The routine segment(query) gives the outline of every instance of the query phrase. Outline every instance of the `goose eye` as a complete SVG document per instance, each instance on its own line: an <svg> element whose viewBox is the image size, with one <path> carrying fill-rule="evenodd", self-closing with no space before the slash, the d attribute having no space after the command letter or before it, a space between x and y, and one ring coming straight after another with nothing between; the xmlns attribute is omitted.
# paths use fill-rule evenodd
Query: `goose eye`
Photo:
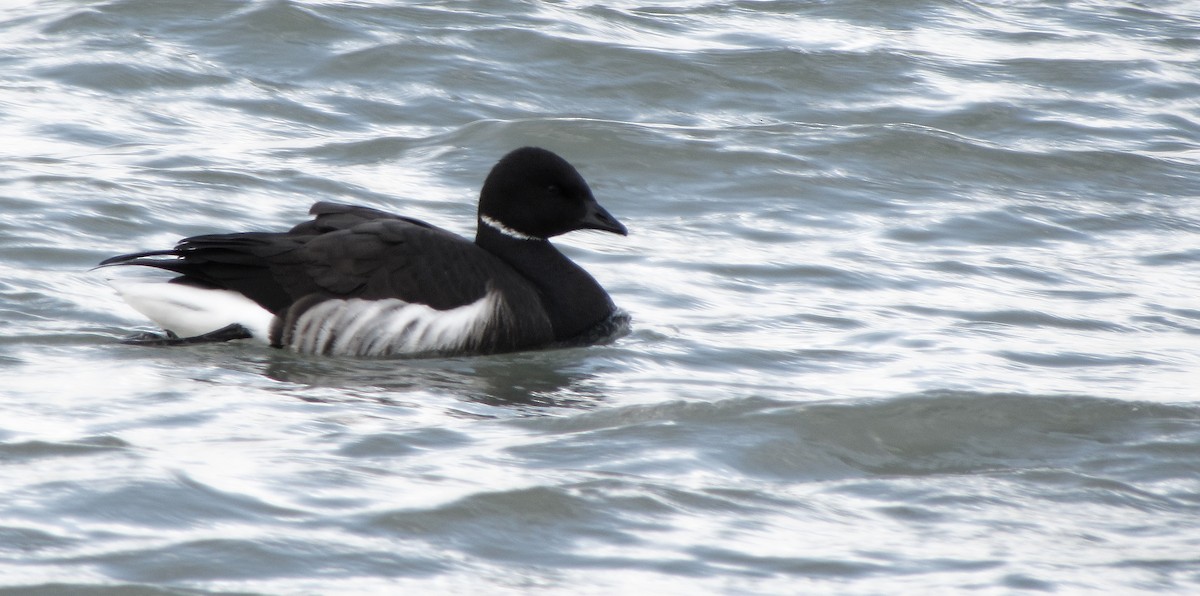
<svg viewBox="0 0 1200 596"><path fill-rule="evenodd" d="M552 185L547 186L547 191L551 194L561 194L561 190L559 186L554 184L550 184Z"/></svg>

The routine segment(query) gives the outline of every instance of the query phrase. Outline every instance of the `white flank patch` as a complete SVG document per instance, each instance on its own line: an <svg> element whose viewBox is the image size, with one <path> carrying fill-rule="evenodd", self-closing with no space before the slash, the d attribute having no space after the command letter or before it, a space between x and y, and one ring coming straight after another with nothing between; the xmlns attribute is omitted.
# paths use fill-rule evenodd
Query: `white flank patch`
<svg viewBox="0 0 1200 596"><path fill-rule="evenodd" d="M475 302L449 310L437 310L425 305L409 303L398 299L372 300L353 299L345 300L328 300L315 305L303 313L296 322L290 347L304 353L374 357L457 352L477 343L495 314L500 300L498 293L490 292Z"/></svg>
<svg viewBox="0 0 1200 596"><path fill-rule="evenodd" d="M269 331L274 315L253 301L236 292L229 290L203 289L182 284L132 279L108 278L109 282L129 305L164 329L184 338L202 335L236 323L246 328L258 342L269 343Z"/></svg>

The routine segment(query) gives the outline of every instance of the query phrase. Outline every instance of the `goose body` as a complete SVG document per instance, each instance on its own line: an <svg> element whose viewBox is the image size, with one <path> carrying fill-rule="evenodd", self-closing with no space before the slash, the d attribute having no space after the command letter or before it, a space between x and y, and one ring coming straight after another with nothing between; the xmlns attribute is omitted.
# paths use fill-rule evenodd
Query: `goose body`
<svg viewBox="0 0 1200 596"><path fill-rule="evenodd" d="M569 163L548 150L528 147L510 152L493 167L481 190L474 242L419 220L364 207L319 201L309 210L313 218L285 232L250 232L196 236L182 240L172 249L122 255L102 261L101 266L144 266L177 274L167 282L115 277L111 282L126 302L167 331L166 343L248 339L305 353L381 357L438 354L482 354L528 349L577 340L612 319L617 311L609 296L594 278L556 249L547 239L577 229L595 229L626 235L626 228L597 203L585 181Z"/></svg>

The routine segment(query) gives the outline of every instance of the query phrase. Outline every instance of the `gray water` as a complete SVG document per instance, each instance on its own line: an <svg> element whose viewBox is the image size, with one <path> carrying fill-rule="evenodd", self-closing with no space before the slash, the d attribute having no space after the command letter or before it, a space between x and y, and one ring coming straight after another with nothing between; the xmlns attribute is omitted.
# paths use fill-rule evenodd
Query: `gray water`
<svg viewBox="0 0 1200 596"><path fill-rule="evenodd" d="M1198 592L1200 583L1200 8L1195 2L902 1L614 3L440 2L414 7L382 2L48 0L0 6L0 591L4 594L725 593ZM117 298L91 266L111 254L168 247L180 237L211 232L286 229L317 199L364 203L472 234L476 193L489 167L507 150L530 143L555 150L577 165L603 204L631 228L628 238L585 231L557 243L599 280L633 319L632 333L608 345L477 358L383 361L307 357L243 344L161 349L121 345L120 338L152 327Z"/></svg>

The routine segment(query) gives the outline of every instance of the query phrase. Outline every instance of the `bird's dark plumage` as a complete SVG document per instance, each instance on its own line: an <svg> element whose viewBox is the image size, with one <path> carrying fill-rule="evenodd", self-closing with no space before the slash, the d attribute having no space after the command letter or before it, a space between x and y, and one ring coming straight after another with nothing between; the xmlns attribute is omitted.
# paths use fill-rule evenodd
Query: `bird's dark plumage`
<svg viewBox="0 0 1200 596"><path fill-rule="evenodd" d="M100 265L140 265L177 273L162 296L144 285L121 292L127 301L172 332L197 336L234 324L243 327L249 335L278 347L290 347L307 352L380 356L431 353L490 353L537 347L582 336L614 315L616 309L607 294L591 276L556 250L547 238L578 229L597 229L625 235L625 228L597 204L587 184L569 163L547 150L527 147L510 152L491 170L481 191L475 242L418 220L365 207L319 202L310 211L314 218L282 233L255 232L205 235L184 239L173 249L123 255L105 260ZM231 311L257 311L244 321L207 310L223 310L226 299ZM208 298L220 298L220 309L203 305Z"/></svg>

